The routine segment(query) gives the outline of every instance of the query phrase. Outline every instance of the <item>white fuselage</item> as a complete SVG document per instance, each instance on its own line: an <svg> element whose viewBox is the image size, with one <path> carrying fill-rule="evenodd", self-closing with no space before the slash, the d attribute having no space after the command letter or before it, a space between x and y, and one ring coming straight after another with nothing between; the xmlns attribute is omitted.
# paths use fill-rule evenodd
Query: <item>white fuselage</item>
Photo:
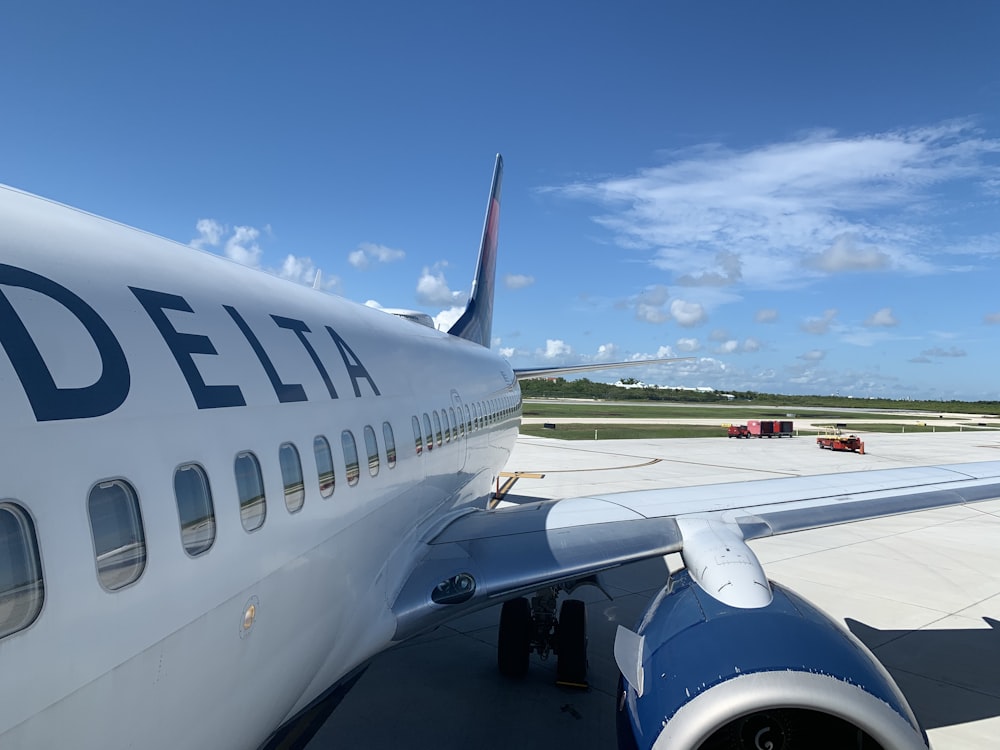
<svg viewBox="0 0 1000 750"><path fill-rule="evenodd" d="M436 520L459 507L485 500L514 443L520 407L519 391L509 364L483 347L17 191L0 188L0 289L47 367L55 387L28 381L34 356L10 329L0 330L0 407L2 411L0 499L23 509L33 520L44 585L42 609L29 626L0 639L0 747L253 748L345 674L390 644L396 627L389 605L415 561L419 539ZM100 583L88 498L94 486L122 480L136 490L145 540L146 563L136 581L112 591ZM195 557L185 552L174 486L175 470L196 462L210 484L216 530L213 546ZM236 456L249 451L259 460L266 498L264 522L254 531L245 531L234 473ZM301 459L305 496L300 511L287 510L278 448L293 443ZM320 496L314 439L324 435L332 450L335 485L331 497ZM427 447L423 416L462 414L458 434ZM351 432L359 455L358 479L350 484L341 434ZM364 433L367 424L377 437L378 467L370 466ZM37 281L41 277L82 301L106 326L106 332L72 298ZM395 465L391 467L384 430L388 422L395 442ZM411 417L420 422L422 450L418 453ZM127 373L106 335L119 345Z"/></svg>

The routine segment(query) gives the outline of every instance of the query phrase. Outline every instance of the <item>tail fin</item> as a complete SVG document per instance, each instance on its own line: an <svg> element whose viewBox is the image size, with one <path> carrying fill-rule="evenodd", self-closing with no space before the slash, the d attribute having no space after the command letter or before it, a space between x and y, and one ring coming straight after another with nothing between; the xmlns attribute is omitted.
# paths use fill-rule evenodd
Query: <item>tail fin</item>
<svg viewBox="0 0 1000 750"><path fill-rule="evenodd" d="M458 321L449 329L448 333L477 343L487 348L491 347L492 320L501 187L503 166L502 156L498 153L496 160L475 277L467 306Z"/></svg>

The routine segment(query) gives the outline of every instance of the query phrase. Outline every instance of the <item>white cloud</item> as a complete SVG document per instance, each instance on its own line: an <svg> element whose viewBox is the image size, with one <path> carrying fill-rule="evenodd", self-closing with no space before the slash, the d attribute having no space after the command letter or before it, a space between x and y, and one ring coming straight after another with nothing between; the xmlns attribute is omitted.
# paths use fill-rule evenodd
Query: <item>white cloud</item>
<svg viewBox="0 0 1000 750"><path fill-rule="evenodd" d="M515 352L516 351L514 347L501 347L499 350L500 355L505 358L509 359L514 356Z"/></svg>
<svg viewBox="0 0 1000 750"><path fill-rule="evenodd" d="M221 248L225 256L243 265L308 286L314 285L317 275L320 274L320 289L341 293L341 280L335 275L324 276L319 269L308 256L297 256L293 254L287 254L279 268L264 267L262 263L263 249L259 243L262 233L260 229L250 226L238 226L230 228L212 219L200 219L195 226L199 236L188 244L198 249ZM263 233L270 236L270 226L265 226Z"/></svg>
<svg viewBox="0 0 1000 750"><path fill-rule="evenodd" d="M514 290L524 288L532 285L536 282L534 276L519 274L506 274L504 277L504 283L506 288Z"/></svg>
<svg viewBox="0 0 1000 750"><path fill-rule="evenodd" d="M803 264L807 267L831 273L884 270L893 266L890 256L874 247L860 245L857 236L851 233L846 233L835 237L832 245L817 254L808 256L803 259Z"/></svg>
<svg viewBox="0 0 1000 750"><path fill-rule="evenodd" d="M757 311L755 315L755 322L762 323L770 323L775 322L778 318L778 310L765 308Z"/></svg>
<svg viewBox="0 0 1000 750"><path fill-rule="evenodd" d="M600 345L593 359L598 362L604 362L613 361L618 354L619 348L616 344L608 342L610 343Z"/></svg>
<svg viewBox="0 0 1000 750"><path fill-rule="evenodd" d="M716 268L683 275L677 279L677 284L685 286L728 286L736 283L742 279L742 262L739 256L727 250L721 250L716 255Z"/></svg>
<svg viewBox="0 0 1000 750"><path fill-rule="evenodd" d="M728 339L721 342L715 351L720 354L749 353L755 352L760 350L761 346L760 342L753 338L748 338L741 342L737 339Z"/></svg>
<svg viewBox="0 0 1000 750"><path fill-rule="evenodd" d="M721 343L717 348L717 353L724 354L730 354L737 351L739 348L739 340L728 340Z"/></svg>
<svg viewBox="0 0 1000 750"><path fill-rule="evenodd" d="M545 349L541 355L550 360L570 356L572 353L572 348L562 340L547 339Z"/></svg>
<svg viewBox="0 0 1000 750"><path fill-rule="evenodd" d="M365 306L377 309L383 309L383 305L381 305L378 301L369 299L364 304Z"/></svg>
<svg viewBox="0 0 1000 750"><path fill-rule="evenodd" d="M863 324L867 327L893 327L898 325L898 321L893 314L891 308L886 307L880 309L867 318Z"/></svg>
<svg viewBox="0 0 1000 750"><path fill-rule="evenodd" d="M450 290L442 271L437 268L432 269L425 267L418 281L416 289L418 301L422 304L430 306L447 305L457 305L464 302L464 293Z"/></svg>
<svg viewBox="0 0 1000 750"><path fill-rule="evenodd" d="M921 355L926 357L949 358L957 358L967 356L967 352L954 346L952 346L947 349L940 347L935 347L921 352Z"/></svg>
<svg viewBox="0 0 1000 750"><path fill-rule="evenodd" d="M465 309L462 305L451 307L447 309L443 310L433 317L435 327L439 330L448 331L461 316Z"/></svg>
<svg viewBox="0 0 1000 750"><path fill-rule="evenodd" d="M800 326L802 330L808 333L816 335L823 335L828 333L838 313L837 309L827 309L821 317L810 317L805 319Z"/></svg>
<svg viewBox="0 0 1000 750"><path fill-rule="evenodd" d="M1000 312L993 313L987 314L984 317L984 323L991 325L996 324L1000 324Z"/></svg>
<svg viewBox="0 0 1000 750"><path fill-rule="evenodd" d="M250 226L238 226L233 229L231 236L226 241L224 247L224 254L229 258L241 264L255 268L259 268L262 251L257 241L260 235L260 230Z"/></svg>
<svg viewBox="0 0 1000 750"><path fill-rule="evenodd" d="M682 352L692 352L697 351L700 347L700 341L696 338L682 338L677 340L677 349Z"/></svg>
<svg viewBox="0 0 1000 750"><path fill-rule="evenodd" d="M665 308L669 295L668 287L664 285L653 285L644 289L635 299L635 314L637 319L654 324L659 324L669 320L670 315Z"/></svg>
<svg viewBox="0 0 1000 750"><path fill-rule="evenodd" d="M662 308L641 303L636 305L636 318L643 321L655 324L659 324L665 322L669 319L669 314Z"/></svg>
<svg viewBox="0 0 1000 750"><path fill-rule="evenodd" d="M223 225L213 219L199 219L196 224L196 230L199 236L190 242L190 246L200 249L218 246L225 231Z"/></svg>
<svg viewBox="0 0 1000 750"><path fill-rule="evenodd" d="M317 270L309 257L299 257L292 254L288 254L285 259L279 272L280 277L306 284L310 284L314 283Z"/></svg>
<svg viewBox="0 0 1000 750"><path fill-rule="evenodd" d="M825 350L814 349L806 352L796 357L799 359L810 362L816 362L825 358Z"/></svg>
<svg viewBox="0 0 1000 750"><path fill-rule="evenodd" d="M360 270L367 269L372 262L384 264L401 260L406 257L404 251L387 247L388 246L366 242L361 244L348 255L348 261L351 266Z"/></svg>
<svg viewBox="0 0 1000 750"><path fill-rule="evenodd" d="M1000 150L1000 140L986 138L968 121L953 121L931 126L849 136L819 130L790 140L737 151L715 143L667 154L666 163L622 177L576 183L546 190L597 203L606 209L594 219L611 232L620 248L650 251L649 262L673 275L674 283L733 284L756 289L787 288L833 272L890 269L923 272L934 270L933 257L940 251L942 235L934 224L940 207L949 207L984 191L984 185L995 184L1000 170L992 160ZM940 186L961 182L960 199Z"/></svg>
<svg viewBox="0 0 1000 750"><path fill-rule="evenodd" d="M678 299L671 302L670 307L671 314L678 324L685 327L689 327L697 325L706 319L706 314L704 309L700 303L683 301Z"/></svg>

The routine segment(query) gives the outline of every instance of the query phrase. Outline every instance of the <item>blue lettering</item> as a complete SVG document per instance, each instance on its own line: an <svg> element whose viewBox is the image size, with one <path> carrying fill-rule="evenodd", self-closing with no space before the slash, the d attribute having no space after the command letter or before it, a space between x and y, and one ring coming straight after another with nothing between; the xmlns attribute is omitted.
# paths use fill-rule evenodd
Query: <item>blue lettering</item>
<svg viewBox="0 0 1000 750"><path fill-rule="evenodd" d="M280 402L294 402L308 400L301 384L287 384L282 381L269 357L256 336L236 309L227 305L222 305L243 333L265 371Z"/></svg>
<svg viewBox="0 0 1000 750"><path fill-rule="evenodd" d="M129 287L149 316L170 350L187 382L197 407L203 409L238 406L246 406L246 401L237 385L206 385L191 356L195 354L217 355L217 351L207 336L177 332L163 311L171 310L194 313L184 297L135 287Z"/></svg>
<svg viewBox="0 0 1000 750"><path fill-rule="evenodd" d="M5 295L0 291L0 340L17 374L37 421L47 421L98 417L114 411L125 401L130 389L130 374L123 350L109 327L93 308L72 292L50 279L26 270L0 263L0 284L28 289L42 294L59 303L75 316L85 328L98 349L102 365L102 374L96 382L86 387L59 388L31 336Z"/></svg>
<svg viewBox="0 0 1000 750"><path fill-rule="evenodd" d="M375 395L381 395L376 385L366 369L346 342L330 326L324 326L336 344L352 382L353 389L356 397L361 396L358 380L366 379Z"/></svg>
<svg viewBox="0 0 1000 750"><path fill-rule="evenodd" d="M271 315L272 318L279 327L293 331L307 351L310 357L320 374L331 398L337 399L338 395L333 385L328 373L311 344L303 334L310 331L309 327L302 321L283 317L275 315Z"/></svg>

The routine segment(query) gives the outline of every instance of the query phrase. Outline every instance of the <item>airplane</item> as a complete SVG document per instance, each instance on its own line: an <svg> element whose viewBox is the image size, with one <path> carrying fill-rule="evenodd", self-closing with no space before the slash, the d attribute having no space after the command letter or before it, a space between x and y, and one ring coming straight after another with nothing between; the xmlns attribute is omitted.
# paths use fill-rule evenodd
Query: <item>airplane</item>
<svg viewBox="0 0 1000 750"><path fill-rule="evenodd" d="M810 747L927 748L927 736L886 671L860 642L795 593L769 581L747 541L775 534L1000 497L1000 461L597 495L492 509L491 492L517 437L521 408L519 379L585 367L519 371L490 350L502 167L497 156L471 294L463 315L448 331L357 304L12 188L0 188L0 403L4 417L0 485L0 748L281 748L297 746L320 707L336 702L377 653L458 616L501 603L497 668L516 685L534 652L558 654L560 680L583 685L586 679L586 616L572 590L625 563L680 552L687 568L669 580L634 629L619 627L613 653L622 673L618 715L621 748Z"/></svg>

